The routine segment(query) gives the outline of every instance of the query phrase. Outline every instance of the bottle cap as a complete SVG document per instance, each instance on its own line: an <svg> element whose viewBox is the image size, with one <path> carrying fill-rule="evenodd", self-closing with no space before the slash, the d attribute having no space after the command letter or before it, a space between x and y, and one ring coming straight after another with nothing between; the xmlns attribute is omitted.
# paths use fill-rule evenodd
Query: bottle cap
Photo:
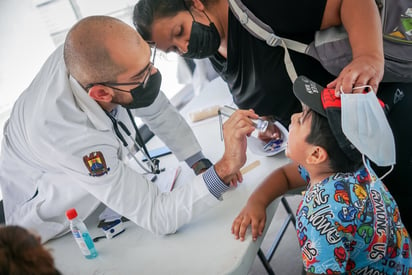
<svg viewBox="0 0 412 275"><path fill-rule="evenodd" d="M70 220L71 220L77 217L78 215L76 210L74 209L76 208L72 208L66 211L66 217Z"/></svg>

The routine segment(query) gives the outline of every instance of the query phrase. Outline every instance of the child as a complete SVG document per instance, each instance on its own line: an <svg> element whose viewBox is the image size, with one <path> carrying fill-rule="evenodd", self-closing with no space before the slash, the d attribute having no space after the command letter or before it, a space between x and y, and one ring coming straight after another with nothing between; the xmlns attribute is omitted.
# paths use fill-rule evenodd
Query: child
<svg viewBox="0 0 412 275"><path fill-rule="evenodd" d="M307 185L307 189L297 211L296 230L301 249L304 267L311 274L339 274L343 273L354 274L412 274L412 261L409 235L402 223L396 202L381 181L370 167L368 160L363 161L362 156L343 134L340 116L340 99L336 97L333 90L323 88L304 77L300 77L294 84L294 93L303 104L303 112L292 115L286 155L294 161L274 171L253 193L244 208L233 222L232 231L236 238L244 240L247 227L251 225L253 241L262 234L266 218L265 208L275 199L288 190ZM335 111L328 113L320 98L333 98Z"/></svg>

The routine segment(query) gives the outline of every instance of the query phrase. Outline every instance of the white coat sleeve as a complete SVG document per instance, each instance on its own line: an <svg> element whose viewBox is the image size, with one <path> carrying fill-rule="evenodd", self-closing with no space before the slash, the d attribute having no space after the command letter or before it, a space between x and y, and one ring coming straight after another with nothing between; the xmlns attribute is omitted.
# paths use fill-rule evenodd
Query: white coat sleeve
<svg viewBox="0 0 412 275"><path fill-rule="evenodd" d="M151 131L163 141L173 152L179 161L183 161L201 151L201 148L192 130L186 121L174 106L173 106L161 90L154 103L147 107L136 109L134 110L134 114L142 119L142 121L148 125Z"/></svg>
<svg viewBox="0 0 412 275"><path fill-rule="evenodd" d="M140 174L123 162L117 159L109 147L103 146L99 146L102 154L105 158L108 170L106 173L98 177L92 177L87 174L80 171L76 171L77 167L69 166L64 167L65 172L71 177L67 178L77 183L76 185L85 192L90 194L110 208L142 227L157 234L168 234L173 233L183 225L189 222L192 218L198 216L220 202L211 194L201 175L194 177L191 181L183 183L182 185L170 192L162 193L153 182L149 181L144 175ZM41 207L52 207L47 202ZM77 168L81 168L81 162ZM64 183L60 180L59 184Z"/></svg>
<svg viewBox="0 0 412 275"><path fill-rule="evenodd" d="M149 181L143 176L134 172L126 166L122 166L120 170L115 172L119 177L119 181L125 183L100 187L105 188L114 189L105 194L112 194L103 199L105 204L117 212L122 214L138 225L150 231L160 235L175 233L180 227L208 210L220 202L210 193L201 175L196 177L192 181L186 183L170 192L162 193L160 191L154 183ZM98 190L97 194L101 194Z"/></svg>
<svg viewBox="0 0 412 275"><path fill-rule="evenodd" d="M47 152L50 156L50 164L59 169L59 174L48 176L47 185L49 190L51 184L60 190L44 194L40 191L37 199L42 201L37 207L43 218L55 213L63 213L75 202L76 208L79 212L87 213L96 200L101 202L118 213L126 217L139 226L157 234L168 234L173 233L192 219L220 202L215 196L211 194L201 174L170 192L162 193L153 182L147 180L145 176L137 172L118 158L116 145L117 141L114 134L100 135L94 135L86 135L90 143L86 141L79 135L70 137L65 151L50 148ZM106 172L97 176L91 176L81 156L89 156L91 152L101 152L100 160L104 160ZM68 152L68 148L73 148L77 145L76 152ZM42 183L38 190L46 188ZM100 141L97 145L90 144L95 141ZM56 205L56 200L61 201Z"/></svg>

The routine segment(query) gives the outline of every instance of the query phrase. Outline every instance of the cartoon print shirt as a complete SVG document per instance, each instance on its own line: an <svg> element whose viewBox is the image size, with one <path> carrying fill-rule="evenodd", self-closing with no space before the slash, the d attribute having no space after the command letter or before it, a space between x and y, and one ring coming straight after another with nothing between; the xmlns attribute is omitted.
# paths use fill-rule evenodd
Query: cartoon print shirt
<svg viewBox="0 0 412 275"><path fill-rule="evenodd" d="M317 274L332 274L332 272L339 272L345 274L412 274L412 262L409 236L401 221L397 205L384 184L378 179L374 173L368 174L366 169L362 168L354 173L337 173L314 185L309 185L310 180L308 172L300 165L299 170L301 175L309 184L302 201L297 210L296 228L304 265L307 271Z"/></svg>

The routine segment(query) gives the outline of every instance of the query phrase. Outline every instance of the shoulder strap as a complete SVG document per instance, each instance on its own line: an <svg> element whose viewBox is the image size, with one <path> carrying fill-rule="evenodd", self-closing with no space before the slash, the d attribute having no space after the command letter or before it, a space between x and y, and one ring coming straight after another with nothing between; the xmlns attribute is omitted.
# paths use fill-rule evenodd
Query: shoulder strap
<svg viewBox="0 0 412 275"><path fill-rule="evenodd" d="M296 78L297 78L297 74L290 57L288 50L288 48L301 53L306 53L308 45L300 42L280 37L275 34L271 27L263 22L258 18L239 0L228 0L230 9L238 20L246 30L255 37L266 42L270 46L274 47L278 46L282 46L285 50L284 61L288 74L293 83Z"/></svg>

